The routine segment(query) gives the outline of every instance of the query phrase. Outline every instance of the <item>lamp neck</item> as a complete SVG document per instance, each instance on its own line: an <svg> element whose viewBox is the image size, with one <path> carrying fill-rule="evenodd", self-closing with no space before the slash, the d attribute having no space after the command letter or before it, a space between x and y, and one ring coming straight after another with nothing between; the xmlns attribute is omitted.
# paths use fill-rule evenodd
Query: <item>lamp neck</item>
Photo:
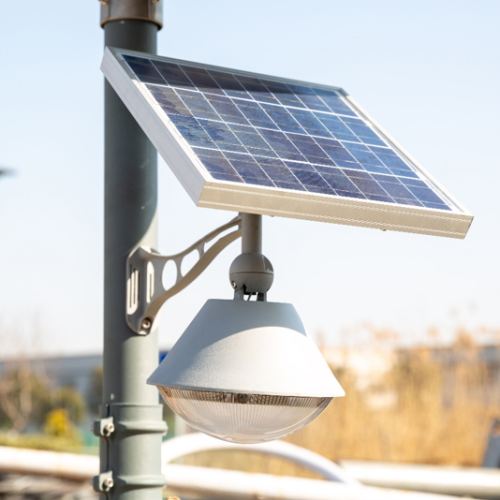
<svg viewBox="0 0 500 500"><path fill-rule="evenodd" d="M242 242L242 253L262 253L262 215L259 215L242 213L240 214L241 218Z"/></svg>
<svg viewBox="0 0 500 500"><path fill-rule="evenodd" d="M235 292L235 300L243 300L246 294L249 300L254 295L258 301L265 301L268 291L272 285L274 273L272 264L262 253L262 216L251 214L240 214L241 219L242 247L242 253L232 263L230 269L230 278L231 284Z"/></svg>

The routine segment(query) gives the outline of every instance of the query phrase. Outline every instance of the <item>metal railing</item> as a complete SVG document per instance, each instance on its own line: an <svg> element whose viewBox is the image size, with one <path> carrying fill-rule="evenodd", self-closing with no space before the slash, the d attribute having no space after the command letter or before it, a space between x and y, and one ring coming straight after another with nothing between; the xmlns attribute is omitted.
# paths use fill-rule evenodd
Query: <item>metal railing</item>
<svg viewBox="0 0 500 500"><path fill-rule="evenodd" d="M389 464L351 461L342 461L340 466L310 451L288 443L279 441L256 445L238 445L221 441L197 433L183 436L166 441L162 446L162 472L167 478L168 486L180 494L224 498L279 500L284 498L291 500L441 500L455 498L442 494L469 495L478 498L500 498L500 471L489 469ZM315 480L173 464L172 461L197 452L222 449L252 451L280 457L301 465L321 475L327 480ZM0 473L11 473L41 475L81 481L90 479L99 470L98 457L65 453L0 447ZM420 490L425 492L409 492L391 488Z"/></svg>

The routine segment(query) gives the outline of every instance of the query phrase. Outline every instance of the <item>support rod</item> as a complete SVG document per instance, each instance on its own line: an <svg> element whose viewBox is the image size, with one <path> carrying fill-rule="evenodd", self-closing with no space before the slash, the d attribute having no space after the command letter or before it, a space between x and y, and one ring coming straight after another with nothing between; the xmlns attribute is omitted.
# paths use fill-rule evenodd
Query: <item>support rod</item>
<svg viewBox="0 0 500 500"><path fill-rule="evenodd" d="M108 423L94 428L112 429L112 432L101 433L100 459L100 475L94 479L95 488L102 492L101 498L136 500L160 500L164 481L161 471L161 436L166 430L156 388L146 385L146 380L158 364L158 342L156 330L145 336L137 336L126 324L126 260L132 250L140 246L157 247L157 153L151 143L110 85L105 82L105 228L103 402L100 417ZM104 23L105 45L155 54L158 25L151 21L126 19L119 19Z"/></svg>
<svg viewBox="0 0 500 500"><path fill-rule="evenodd" d="M242 222L241 224L242 232L242 253L262 253L262 216L253 214L241 213Z"/></svg>

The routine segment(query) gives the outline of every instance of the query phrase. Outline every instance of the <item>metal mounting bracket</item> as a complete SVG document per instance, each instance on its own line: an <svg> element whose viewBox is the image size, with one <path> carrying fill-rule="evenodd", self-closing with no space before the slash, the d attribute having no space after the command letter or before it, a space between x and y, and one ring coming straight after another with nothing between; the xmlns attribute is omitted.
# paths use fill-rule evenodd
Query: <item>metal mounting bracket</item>
<svg viewBox="0 0 500 500"><path fill-rule="evenodd" d="M111 488L113 488L114 484L113 473L112 471L101 472L99 475L94 476L92 480L92 484L94 491L99 492L109 492Z"/></svg>
<svg viewBox="0 0 500 500"><path fill-rule="evenodd" d="M95 436L100 437L106 438L110 437L115 430L114 420L113 417L105 417L107 418L102 418L94 421L93 424L92 430Z"/></svg>
<svg viewBox="0 0 500 500"><path fill-rule="evenodd" d="M127 291L126 318L128 326L136 333L140 335L146 335L154 329L158 314L161 307L167 300L184 289L200 275L221 251L242 235L241 226L241 217L239 216L214 230L182 252L171 256L165 256L150 248L140 247L134 250L127 259ZM163 269L170 260L176 264L177 274L175 284L167 290L163 285ZM198 251L199 260L184 276L181 271L183 259L193 251ZM238 228L234 231L221 237L205 251L206 244L233 226Z"/></svg>

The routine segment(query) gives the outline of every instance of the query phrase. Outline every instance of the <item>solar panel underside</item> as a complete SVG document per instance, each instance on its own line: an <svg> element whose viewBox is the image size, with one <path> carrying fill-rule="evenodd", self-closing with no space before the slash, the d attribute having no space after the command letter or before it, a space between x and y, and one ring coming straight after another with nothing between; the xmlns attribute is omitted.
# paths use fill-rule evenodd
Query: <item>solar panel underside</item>
<svg viewBox="0 0 500 500"><path fill-rule="evenodd" d="M464 237L472 218L441 189L355 106L341 89L267 77L133 53L119 52L115 50L113 54L127 80L137 87L153 113L159 114L166 125L165 132L172 134L193 164L187 167L198 171L212 190L213 206L209 201L204 205L225 208L321 220L326 220L324 207L316 216L309 203L306 210L290 210L286 197L291 197L294 206L309 195L316 202L331 203L333 219L337 208L341 206L337 222L380 227L384 225L384 217L356 216L355 206L385 212L387 229L406 230L439 234L442 229L426 228L425 217L447 222L447 236ZM283 214L273 209L276 203L267 210L257 202L251 208L242 196L242 207L234 203L236 192L261 193L268 201L274 194L284 207ZM116 81L116 74L103 64L103 71L119 93L125 87ZM407 214L423 217L419 227L405 227ZM136 107L130 97L123 99L133 113ZM353 217L345 217L346 204L351 204ZM196 193L199 204L204 206L202 194ZM167 153L167 164L176 160ZM135 113L136 118L144 120L143 113Z"/></svg>

